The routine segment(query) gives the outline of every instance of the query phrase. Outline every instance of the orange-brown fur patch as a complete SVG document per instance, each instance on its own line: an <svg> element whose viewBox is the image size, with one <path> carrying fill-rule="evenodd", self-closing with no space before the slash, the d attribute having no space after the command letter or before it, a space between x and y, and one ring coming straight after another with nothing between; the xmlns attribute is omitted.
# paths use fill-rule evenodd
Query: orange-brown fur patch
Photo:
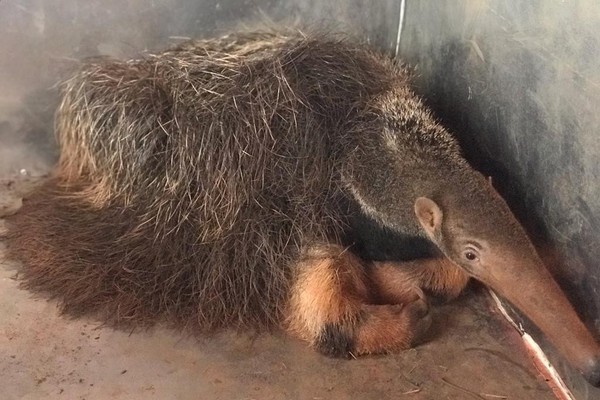
<svg viewBox="0 0 600 400"><path fill-rule="evenodd" d="M402 268L402 263L390 262L381 262L374 265L370 274L371 281L376 291L377 297L377 302L383 304L404 304L415 300L420 297L424 297L418 278L411 269Z"/></svg>
<svg viewBox="0 0 600 400"><path fill-rule="evenodd" d="M355 355L384 353L397 351L410 348L414 340L420 337L430 325L430 320L424 318L427 314L427 305L424 299L405 304L383 305L363 305L362 309L365 317L356 331L355 342Z"/></svg>
<svg viewBox="0 0 600 400"><path fill-rule="evenodd" d="M411 285L404 285L398 280L386 289L372 283L379 278L384 278L384 274L376 274L376 278L367 276L361 260L349 251L335 245L320 245L309 250L297 265L297 277L293 286L287 311L286 328L292 333L318 347L323 344L323 335L327 336L331 343L325 343L326 352L330 354L343 354L344 349L331 348L349 340L352 353L356 355L388 352L409 348L415 338L419 338L429 326L429 319L426 318L428 309L423 293L418 287ZM395 304L375 304L379 299L384 298ZM386 290L395 296L385 296L380 290ZM384 266L381 271L390 269L392 266ZM374 267L369 273L380 269Z"/></svg>
<svg viewBox="0 0 600 400"><path fill-rule="evenodd" d="M297 336L314 344L325 325L330 323L343 325L355 323L359 315L362 303L368 298L369 292L360 260L350 252L339 246L331 245L322 245L310 249L297 265L298 274L292 289L287 313L286 326L288 330Z"/></svg>
<svg viewBox="0 0 600 400"><path fill-rule="evenodd" d="M442 295L449 299L457 297L467 285L469 277L465 272L449 260L445 258L432 258L430 259L423 259L406 262L375 262L372 274L372 280L381 298L386 302L399 303L409 301L417 294L422 293L420 289L428 290L437 295Z"/></svg>

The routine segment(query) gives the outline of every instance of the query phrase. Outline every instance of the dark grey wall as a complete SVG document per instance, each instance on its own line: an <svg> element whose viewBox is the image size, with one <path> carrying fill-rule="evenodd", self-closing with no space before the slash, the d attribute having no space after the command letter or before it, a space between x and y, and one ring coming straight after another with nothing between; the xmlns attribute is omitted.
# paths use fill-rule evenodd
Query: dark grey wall
<svg viewBox="0 0 600 400"><path fill-rule="evenodd" d="M492 176L496 184L534 236L560 282L590 327L600 333L600 246L596 246L600 235L600 134L600 3L595 0L408 0L400 40L400 56L418 68L417 88L459 136L472 163ZM93 1L67 0L0 0L0 175L24 169L43 172L52 164L55 151L51 137L51 120L57 97L51 87L76 59L91 55L133 56L145 50L161 47L182 37L211 35L242 25L252 25L269 20L308 25L312 23L361 35L378 48L395 53L402 0L365 1L361 0L152 0L115 0ZM580 399L600 398L600 392L591 390L580 378L558 362Z"/></svg>
<svg viewBox="0 0 600 400"><path fill-rule="evenodd" d="M566 1L446 0L407 1L406 18L401 37L401 56L416 67L419 74L418 89L443 119L460 137L469 159L483 171L492 176L496 185L531 232L557 278L590 328L600 333L600 173L600 2L593 0ZM559 361L559 366L580 398L599 399L600 391L593 391Z"/></svg>

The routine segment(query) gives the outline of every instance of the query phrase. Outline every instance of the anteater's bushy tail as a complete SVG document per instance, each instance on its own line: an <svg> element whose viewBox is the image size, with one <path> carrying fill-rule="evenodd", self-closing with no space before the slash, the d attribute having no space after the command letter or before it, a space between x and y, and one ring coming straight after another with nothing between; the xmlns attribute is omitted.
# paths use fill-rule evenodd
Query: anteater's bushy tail
<svg viewBox="0 0 600 400"><path fill-rule="evenodd" d="M22 210L10 220L9 255L20 259L24 266L20 275L26 288L51 295L59 299L65 312L76 316L90 313L111 325L124 327L146 325L162 320L174 325L204 331L225 325L270 325L280 315L279 307L287 289L288 279L285 268L271 268L267 262L286 263L285 256L272 261L272 255L263 253L276 247L272 239L290 237L290 224L273 222L269 225L259 224L238 237L231 235L219 243L222 248L198 241L198 226L192 221L170 223L171 233L158 236L153 226L143 224L144 211L112 203L99 209L72 194L82 188L64 186L56 178L46 183L25 201ZM260 244L273 247L261 249ZM268 237L263 237L269 228Z"/></svg>

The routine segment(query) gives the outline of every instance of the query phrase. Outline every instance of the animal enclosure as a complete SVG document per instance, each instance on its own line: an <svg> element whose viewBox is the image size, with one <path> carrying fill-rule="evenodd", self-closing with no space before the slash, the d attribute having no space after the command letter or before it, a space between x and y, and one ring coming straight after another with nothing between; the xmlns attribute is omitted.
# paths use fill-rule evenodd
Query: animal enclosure
<svg viewBox="0 0 600 400"><path fill-rule="evenodd" d="M597 59L590 50L598 40L593 18L595 5L585 0L569 6L553 4L533 6L487 2L442 3L391 1L374 5L352 2L315 3L311 2L177 2L146 7L141 2L129 1L125 10L119 5L82 7L65 0L50 8L41 3L16 1L2 4L5 31L0 46L13 56L1 62L0 77L3 84L1 165L6 199L2 215L18 214L20 198L30 192L28 185L38 185L56 161L57 150L52 137L53 113L59 97L53 84L82 57L99 55L126 59L182 42L185 37L211 38L267 19L302 26L313 24L357 36L370 47L416 67L413 87L458 138L468 160L487 177L507 200L587 327L597 338L598 314L596 248L599 226L594 216L598 209L598 145L595 140L595 107L600 101L595 85ZM501 356L476 362L490 362L489 385L480 387L462 379L453 351L465 354L500 354L495 346L501 340L510 348L519 348L519 341L510 339L510 328L497 321L489 297L472 294L459 299L459 304L480 301L485 312L477 307L463 319L454 304L444 306L433 316L438 322L437 337L410 353L345 363L313 358L288 341L272 342L262 337L256 346L266 351L262 359L253 352L253 341L242 352L252 362L244 364L237 354L226 367L234 371L229 382L247 382L263 391L260 398L305 397L310 388L277 381L284 372L270 369L266 380L259 384L255 376L243 375L255 366L282 355L273 349L290 346L310 363L358 376L360 368L371 368L372 385L364 393L365 398L396 393L433 398L464 394L541 398L550 394L537 384L535 372L527 378L494 373L494 368L503 369ZM577 398L594 398L596 392L549 345L543 344ZM452 327L469 325L469 319L486 314L486 324L476 324L469 346L451 341ZM14 387L15 396L27 389L27 371L19 375L19 365L32 365L12 350L8 342L5 350L14 361L2 367L21 377L22 386ZM362 241L362 255L373 253L373 244L394 252L393 237L382 231ZM406 388L382 378L407 374L406 363L426 360L416 383L406 377ZM60 376L46 373L34 393L59 393ZM66 244L67 248L83 238L65 224L50 237L74 233ZM232 386L212 389L205 379L198 387L210 396L224 395ZM342 376L329 378L335 383L319 386L318 391L330 389L340 397ZM103 239L120 234L113 224L103 224ZM224 340L236 355L235 337L208 342L207 350ZM521 383L499 393L503 379ZM577 22L577 32L558 22L564 18ZM525 321L526 329L544 343L544 337ZM223 226L206 227L206 241ZM102 206L102 191L98 191L91 206ZM439 363L450 365L442 375L432 367ZM94 248L87 241L85 246L74 247L74 254ZM18 329L19 323L4 321L7 331ZM384 373L381 365L392 360L397 365ZM70 393L86 393L75 383L69 386ZM88 396L102 398L97 390L87 386ZM169 379L159 373L162 393ZM249 293L245 307L253 307L253 293ZM19 46L26 31L28 50ZM144 254L154 260L169 254ZM258 278L265 284L281 277ZM306 150L317 156L319 146ZM330 218L326 208L318 218ZM444 319L443 314L449 312L455 319ZM36 203L45 208L43 195ZM134 151L125 157L133 160L137 155ZM369 218L357 224L374 224ZM245 252L238 245L231 252ZM324 107L324 113L340 113ZM113 249L107 240L106 254ZM110 315L119 319L117 308ZM43 273L52 279L52 269ZM40 224L42 235L49 230ZM266 209L279 207L271 202ZM513 361L520 366L528 361ZM365 85L377 92L377 86ZM287 181L277 186L283 190ZM27 228L35 233L36 225ZM169 219L168 212L160 218Z"/></svg>

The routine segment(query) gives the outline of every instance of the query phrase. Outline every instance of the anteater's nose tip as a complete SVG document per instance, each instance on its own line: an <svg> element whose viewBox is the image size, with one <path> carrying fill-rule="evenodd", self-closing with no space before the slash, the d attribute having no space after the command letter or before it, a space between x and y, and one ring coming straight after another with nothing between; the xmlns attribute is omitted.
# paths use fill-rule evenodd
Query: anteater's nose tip
<svg viewBox="0 0 600 400"><path fill-rule="evenodd" d="M586 364L582 370L582 373L586 380L592 385L596 387L600 387L600 354L589 359Z"/></svg>

